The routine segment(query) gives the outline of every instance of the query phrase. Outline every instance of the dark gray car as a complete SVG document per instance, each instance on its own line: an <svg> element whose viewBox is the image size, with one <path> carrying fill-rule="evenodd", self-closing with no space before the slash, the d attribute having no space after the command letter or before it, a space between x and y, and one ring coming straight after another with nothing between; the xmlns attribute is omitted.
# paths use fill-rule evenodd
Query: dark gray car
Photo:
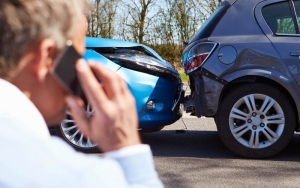
<svg viewBox="0 0 300 188"><path fill-rule="evenodd" d="M244 157L257 158L264 158L272 156L282 151L289 143L295 131L299 131L300 101L300 0L228 0L221 3L218 9L200 29L190 41L183 53L182 61L185 71L190 78L191 95L186 97L184 101L185 110L198 117L204 116L209 117L214 117L220 137L227 147L235 153Z"/></svg>

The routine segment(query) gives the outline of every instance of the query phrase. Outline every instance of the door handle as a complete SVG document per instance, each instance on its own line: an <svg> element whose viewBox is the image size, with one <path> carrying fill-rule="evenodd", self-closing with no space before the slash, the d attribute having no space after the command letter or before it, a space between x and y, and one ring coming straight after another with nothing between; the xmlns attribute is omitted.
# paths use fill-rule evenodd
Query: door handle
<svg viewBox="0 0 300 188"><path fill-rule="evenodd" d="M294 51L289 54L292 56L300 56L300 51Z"/></svg>

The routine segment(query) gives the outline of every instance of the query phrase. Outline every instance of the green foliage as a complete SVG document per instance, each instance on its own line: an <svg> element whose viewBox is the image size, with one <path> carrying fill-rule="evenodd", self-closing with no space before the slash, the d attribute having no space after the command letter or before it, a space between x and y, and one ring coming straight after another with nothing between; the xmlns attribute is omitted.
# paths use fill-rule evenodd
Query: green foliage
<svg viewBox="0 0 300 188"><path fill-rule="evenodd" d="M164 59L173 65L174 67L179 68L181 67L180 59L181 59L182 52L184 48L184 47L174 44L158 44L154 45L147 45L150 47L163 57L163 59Z"/></svg>
<svg viewBox="0 0 300 188"><path fill-rule="evenodd" d="M182 82L188 82L189 80L189 76L184 73L184 71L180 71L182 70L179 71Z"/></svg>
<svg viewBox="0 0 300 188"><path fill-rule="evenodd" d="M202 24L217 8L217 5L223 0L89 0L93 6L87 17L87 35L96 37L111 38L135 42L147 45L151 47L167 61L177 68L181 67L180 59L184 48L183 43L188 42Z"/></svg>
<svg viewBox="0 0 300 188"><path fill-rule="evenodd" d="M292 18L283 18L281 19L277 19L277 23L278 27L277 29L277 33L295 34L296 34L296 32L293 20Z"/></svg>

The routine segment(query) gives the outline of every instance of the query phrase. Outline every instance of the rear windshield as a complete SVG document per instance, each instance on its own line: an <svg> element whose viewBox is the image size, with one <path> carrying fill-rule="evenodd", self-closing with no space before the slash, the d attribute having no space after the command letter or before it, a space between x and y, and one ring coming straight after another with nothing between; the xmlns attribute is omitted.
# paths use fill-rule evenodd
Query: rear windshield
<svg viewBox="0 0 300 188"><path fill-rule="evenodd" d="M210 37L211 34L219 22L225 14L227 10L230 6L230 4L225 1L226 2L221 3L220 6L209 18L206 22L202 24L202 25L195 35L194 35L190 41L190 43L196 40L197 40Z"/></svg>

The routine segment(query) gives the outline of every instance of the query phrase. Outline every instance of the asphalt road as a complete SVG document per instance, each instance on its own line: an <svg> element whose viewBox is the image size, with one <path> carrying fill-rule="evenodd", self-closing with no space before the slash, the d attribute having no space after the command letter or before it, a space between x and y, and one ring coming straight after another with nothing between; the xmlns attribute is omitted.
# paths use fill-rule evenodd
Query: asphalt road
<svg viewBox="0 0 300 188"><path fill-rule="evenodd" d="M149 144L153 152L156 169L160 177L166 188L242 188L270 188L300 188L300 134L295 133L293 139L286 149L276 156L268 159L260 160L247 159L239 157L230 151L222 142L218 135L213 118L200 118L191 117L187 114L183 114L183 118L171 125L167 126L161 131L154 133L141 133L142 142ZM190 92L188 87L187 93Z"/></svg>
<svg viewBox="0 0 300 188"><path fill-rule="evenodd" d="M161 179L166 187L178 188L219 187L278 187L300 187L300 135L296 134L287 148L280 154L272 158L261 160L253 160L242 158L234 154L228 149L225 146L220 139L216 130L214 120L210 118L184 118L171 125L165 127L162 131L154 133L145 133L141 134L143 142L150 145L154 156L155 165ZM186 129L185 133L181 132Z"/></svg>

